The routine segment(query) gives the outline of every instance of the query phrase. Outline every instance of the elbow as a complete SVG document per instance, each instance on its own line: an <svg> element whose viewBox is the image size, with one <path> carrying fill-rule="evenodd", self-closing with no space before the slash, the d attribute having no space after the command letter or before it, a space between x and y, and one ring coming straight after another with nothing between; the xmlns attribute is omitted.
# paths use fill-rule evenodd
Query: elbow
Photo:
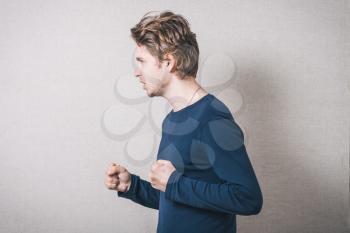
<svg viewBox="0 0 350 233"><path fill-rule="evenodd" d="M263 198L261 192L254 194L252 193L243 195L242 193L240 194L241 206L240 211L237 213L236 214L247 216L252 215L256 215L260 213L262 209L263 205Z"/></svg>
<svg viewBox="0 0 350 233"><path fill-rule="evenodd" d="M260 199L260 197L256 200L254 201L256 202L253 202L248 212L248 215L256 215L260 213L262 209L263 203L262 196Z"/></svg>
<svg viewBox="0 0 350 233"><path fill-rule="evenodd" d="M252 200L251 198L250 203L247 208L247 215L256 215L260 213L262 209L263 203L263 199L261 193L257 194L259 195L253 195Z"/></svg>

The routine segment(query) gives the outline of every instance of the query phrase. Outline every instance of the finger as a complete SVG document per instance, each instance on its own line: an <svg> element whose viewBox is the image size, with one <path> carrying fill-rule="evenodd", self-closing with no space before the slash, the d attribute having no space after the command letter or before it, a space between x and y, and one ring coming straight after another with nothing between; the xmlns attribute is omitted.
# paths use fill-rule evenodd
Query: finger
<svg viewBox="0 0 350 233"><path fill-rule="evenodd" d="M118 185L119 184L110 184L109 188L110 187L112 189L116 189Z"/></svg>
<svg viewBox="0 0 350 233"><path fill-rule="evenodd" d="M150 182L153 182L155 178L155 173L153 172L149 172L148 179L149 177Z"/></svg>
<svg viewBox="0 0 350 233"><path fill-rule="evenodd" d="M158 165L155 163L151 166L151 171L157 170L156 169Z"/></svg>
<svg viewBox="0 0 350 233"><path fill-rule="evenodd" d="M121 171L122 173L122 167L120 166L113 166L109 168L107 172L107 175L111 176L119 174Z"/></svg>
<svg viewBox="0 0 350 233"><path fill-rule="evenodd" d="M119 182L119 180L117 176L113 176L113 177L110 176L106 178L107 182L110 183L115 183Z"/></svg>
<svg viewBox="0 0 350 233"><path fill-rule="evenodd" d="M111 184L106 182L105 185L108 189L113 189L114 187L115 186Z"/></svg>
<svg viewBox="0 0 350 233"><path fill-rule="evenodd" d="M164 165L169 163L169 161L167 160L157 160L157 164L159 164Z"/></svg>
<svg viewBox="0 0 350 233"><path fill-rule="evenodd" d="M117 175L116 174L116 173L114 169L110 168L106 171L106 175L111 176Z"/></svg>
<svg viewBox="0 0 350 233"><path fill-rule="evenodd" d="M110 163L110 164L107 169L105 173L106 175L110 175L112 173L111 169L113 169L111 168L117 164L113 163Z"/></svg>
<svg viewBox="0 0 350 233"><path fill-rule="evenodd" d="M106 181L105 184L108 189L113 189L117 188L117 187L119 184L119 182L115 183L113 183Z"/></svg>

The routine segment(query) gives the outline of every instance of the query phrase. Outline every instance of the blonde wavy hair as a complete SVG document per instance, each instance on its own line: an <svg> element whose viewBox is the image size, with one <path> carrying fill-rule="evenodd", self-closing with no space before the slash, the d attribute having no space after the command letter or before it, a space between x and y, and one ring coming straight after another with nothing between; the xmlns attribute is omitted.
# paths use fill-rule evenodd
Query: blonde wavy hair
<svg viewBox="0 0 350 233"><path fill-rule="evenodd" d="M156 14L152 11L144 15L140 21L134 27L130 29L132 38L140 46L142 45L146 47L151 54L157 58L159 62L165 61L165 55L169 54L173 55L175 62L174 72L181 78L185 78L187 76L191 76L196 77L198 69L199 51L195 33L190 30L190 26L187 20L182 16L169 11L164 11Z"/></svg>

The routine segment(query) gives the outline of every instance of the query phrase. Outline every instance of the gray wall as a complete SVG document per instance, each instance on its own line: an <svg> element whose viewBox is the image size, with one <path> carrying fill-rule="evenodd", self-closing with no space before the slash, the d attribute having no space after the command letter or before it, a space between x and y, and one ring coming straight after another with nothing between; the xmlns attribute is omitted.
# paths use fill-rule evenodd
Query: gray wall
<svg viewBox="0 0 350 233"><path fill-rule="evenodd" d="M349 1L286 1L147 1L38 1L0 0L0 232L22 233L57 232L73 233L80 232L156 232L157 212L117 197L115 192L107 190L104 185L104 173L110 162L119 162L146 180L160 140L159 125L169 106L160 98L148 99L138 83L132 76L134 45L129 36L129 30L146 11L170 9L187 17L197 35L201 53L199 80L230 107L235 117L245 132L247 149L260 182L264 196L264 206L260 215L247 217L238 216L238 230L242 233L346 232L349 225L349 96L350 88L349 71Z"/></svg>

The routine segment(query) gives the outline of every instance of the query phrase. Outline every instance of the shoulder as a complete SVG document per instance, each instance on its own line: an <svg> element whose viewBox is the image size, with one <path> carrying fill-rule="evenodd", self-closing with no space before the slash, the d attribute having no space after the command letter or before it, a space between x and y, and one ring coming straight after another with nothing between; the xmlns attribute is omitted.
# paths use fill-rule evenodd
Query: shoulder
<svg viewBox="0 0 350 233"><path fill-rule="evenodd" d="M243 132L238 124L236 123L232 114L228 108L222 101L215 97L214 97L209 105L207 109L206 120L201 123L200 130L200 141L211 144L214 143L222 149L231 151L240 148L244 143L244 136Z"/></svg>
<svg viewBox="0 0 350 233"><path fill-rule="evenodd" d="M211 94L211 98L209 100L207 105L202 114L203 114L203 118L202 123L204 123L204 124L210 121L212 121L216 119L229 119L233 120L234 118L231 112L224 102L218 98L214 95Z"/></svg>

